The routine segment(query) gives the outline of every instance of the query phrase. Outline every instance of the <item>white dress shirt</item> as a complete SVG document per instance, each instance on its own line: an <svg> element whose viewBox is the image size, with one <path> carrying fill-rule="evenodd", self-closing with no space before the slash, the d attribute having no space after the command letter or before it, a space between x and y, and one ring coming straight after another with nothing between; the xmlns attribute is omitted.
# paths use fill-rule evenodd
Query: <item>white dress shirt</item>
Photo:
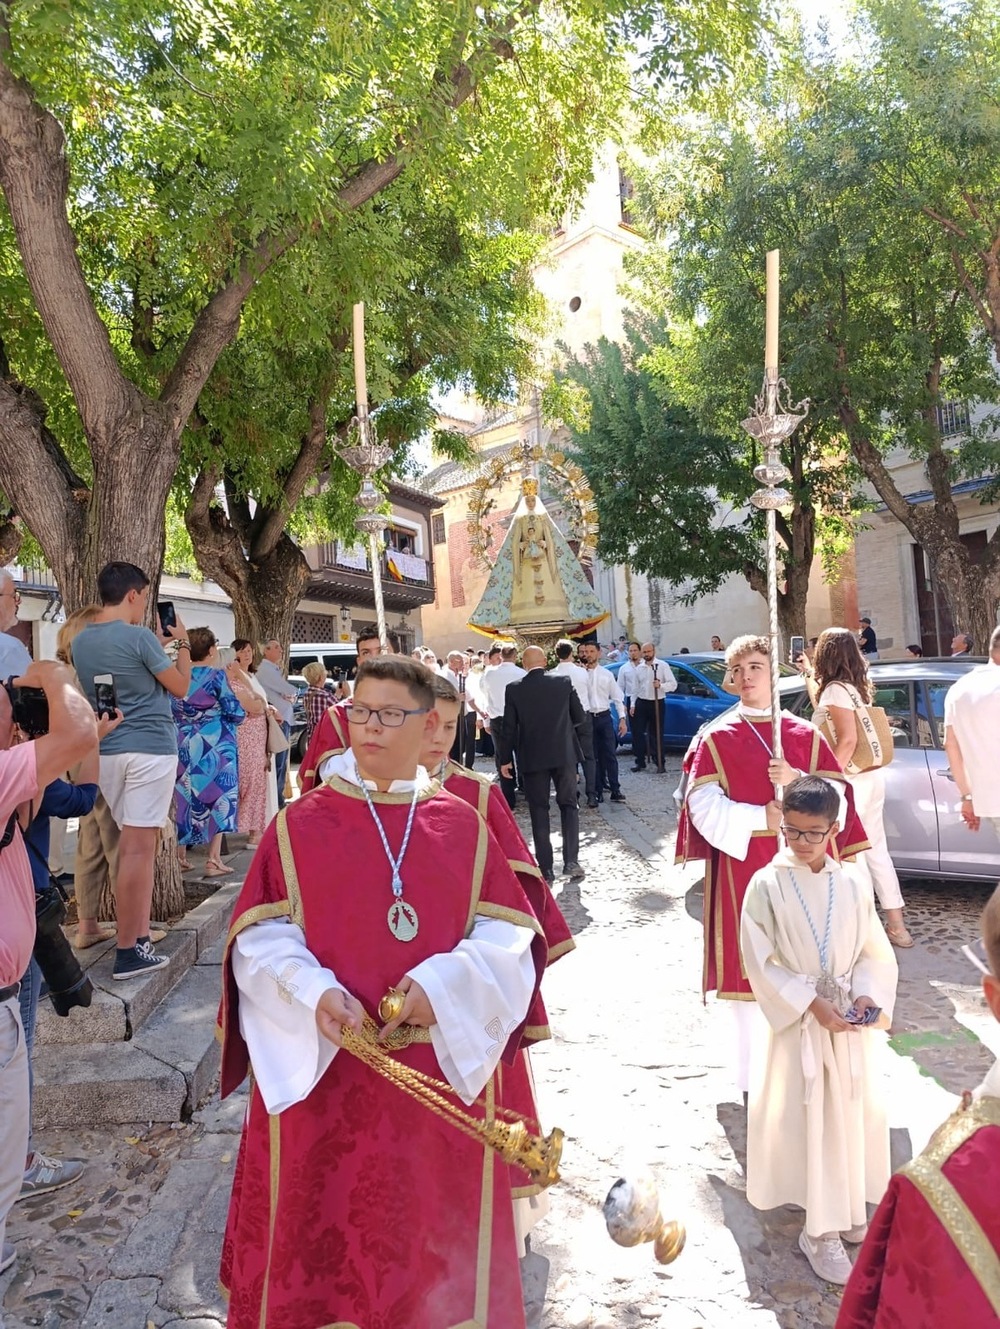
<svg viewBox="0 0 1000 1329"><path fill-rule="evenodd" d="M319 1033L314 1014L321 995L330 988L346 991L331 970L322 966L307 946L303 930L285 917L256 922L237 935L232 948L232 967L240 993L239 1026L248 1047L256 1081L269 1113L277 1113L308 1096L338 1053L338 1048ZM451 951L434 955L415 966L408 974L423 988L437 1021L430 1029L431 1044L445 1077L465 1103L474 1102L493 1072L504 1048L491 1031L499 1018L506 1029L523 1019L534 986L533 931L517 924L476 915L470 935ZM323 770L356 785L360 783L352 752L332 757ZM418 767L416 781L393 781L389 792L407 792L426 788L430 777Z"/></svg>
<svg viewBox="0 0 1000 1329"><path fill-rule="evenodd" d="M630 660L626 660L619 671L617 678L620 687L625 697L633 701L637 694L637 687L636 668Z"/></svg>
<svg viewBox="0 0 1000 1329"><path fill-rule="evenodd" d="M475 709L473 703L471 694L474 690L474 685L470 689L470 675L457 673L451 667L446 665L440 672L442 677L451 683L459 694L463 704L462 714L466 714Z"/></svg>
<svg viewBox="0 0 1000 1329"><path fill-rule="evenodd" d="M584 703L585 708L592 714L598 714L609 711L612 702L622 708L624 704L624 697L618 683L610 670L599 664L585 670L587 682L587 699Z"/></svg>
<svg viewBox="0 0 1000 1329"><path fill-rule="evenodd" d="M526 672L512 661L505 661L498 665L487 667L482 676L482 690L486 703L486 708L491 719L496 719L504 714L506 687L524 677Z"/></svg>
<svg viewBox="0 0 1000 1329"><path fill-rule="evenodd" d="M639 699L650 701L662 696L665 692L674 692L677 687L677 682L670 667L665 661L656 658L650 662L643 660L634 668L635 682L635 691L629 694L631 700ZM656 687L654 691L654 665Z"/></svg>
<svg viewBox="0 0 1000 1329"><path fill-rule="evenodd" d="M569 678L578 696L582 706L587 711L591 710L588 674L586 669L570 660L565 660L557 663L552 670L552 674L559 674Z"/></svg>
<svg viewBox="0 0 1000 1329"><path fill-rule="evenodd" d="M1000 777L998 773L996 741L1000 728L1000 665L992 663L975 668L952 685L945 696L944 723L957 740L972 795L973 808L977 816L1000 817Z"/></svg>

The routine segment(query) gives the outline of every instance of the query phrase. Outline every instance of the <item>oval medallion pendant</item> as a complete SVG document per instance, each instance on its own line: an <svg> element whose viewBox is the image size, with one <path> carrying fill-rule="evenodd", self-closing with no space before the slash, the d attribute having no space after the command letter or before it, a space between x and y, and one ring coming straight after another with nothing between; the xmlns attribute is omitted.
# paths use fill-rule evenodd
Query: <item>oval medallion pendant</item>
<svg viewBox="0 0 1000 1329"><path fill-rule="evenodd" d="M391 903L387 917L389 930L396 939L406 943L412 940L417 936L419 926L418 917L415 909L401 898Z"/></svg>

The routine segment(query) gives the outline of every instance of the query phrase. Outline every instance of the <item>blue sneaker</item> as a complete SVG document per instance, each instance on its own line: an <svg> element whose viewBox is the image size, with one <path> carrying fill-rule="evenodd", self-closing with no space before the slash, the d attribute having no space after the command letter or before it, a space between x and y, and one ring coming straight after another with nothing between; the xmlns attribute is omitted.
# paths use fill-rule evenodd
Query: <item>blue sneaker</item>
<svg viewBox="0 0 1000 1329"><path fill-rule="evenodd" d="M169 956L159 955L154 951L152 943L147 939L142 939L130 948L117 950L112 976L113 980L124 980L167 967L169 963Z"/></svg>

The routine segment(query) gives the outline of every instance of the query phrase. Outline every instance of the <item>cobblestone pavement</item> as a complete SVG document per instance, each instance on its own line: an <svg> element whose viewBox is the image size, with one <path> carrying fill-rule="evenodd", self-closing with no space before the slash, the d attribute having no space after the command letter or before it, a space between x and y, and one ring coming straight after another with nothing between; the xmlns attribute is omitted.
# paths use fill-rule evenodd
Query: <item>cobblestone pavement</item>
<svg viewBox="0 0 1000 1329"><path fill-rule="evenodd" d="M671 795L680 761L672 756L667 775L622 773L627 803L582 813L583 882L556 886L579 947L547 975L546 998L556 1039L532 1053L543 1120L567 1131L562 1183L550 1192L551 1212L535 1230L523 1273L530 1329L628 1329L648 1324L675 1329L739 1329L833 1325L839 1294L816 1279L795 1246L802 1216L789 1209L757 1214L744 1199L744 1114L728 1075L729 1013L722 1004L700 1002L700 882L697 870L673 868ZM219 1329L226 1317L217 1279L218 1256L243 1106L242 1094L221 1105L213 1099L183 1125L52 1132L37 1142L47 1152L90 1160L79 1184L17 1205L8 1226L20 1259L0 1280L7 1329L74 1325L74 1329ZM961 1089L975 1085L992 1059L981 1038L1000 1051L997 1027L985 1019L974 972L958 947L972 935L989 886L907 884L908 922L919 946L900 955L901 983L888 1083L896 1162L920 1148ZM658 1267L649 1247L623 1251L606 1234L599 1206L614 1179L638 1166L652 1166L662 1189L664 1213L687 1224L688 1246L674 1265Z"/></svg>

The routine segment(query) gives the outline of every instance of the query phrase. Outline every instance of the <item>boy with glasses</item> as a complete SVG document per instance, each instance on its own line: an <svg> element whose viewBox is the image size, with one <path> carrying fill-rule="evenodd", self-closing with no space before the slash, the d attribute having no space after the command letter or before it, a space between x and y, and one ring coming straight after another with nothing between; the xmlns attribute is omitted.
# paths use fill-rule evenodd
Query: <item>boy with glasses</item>
<svg viewBox="0 0 1000 1329"><path fill-rule="evenodd" d="M222 1279L231 1292L229 1329L256 1329L257 1325L392 1324L414 1329L502 1321L505 1329L525 1329L508 1170L496 1154L411 1098L342 1046L344 1028L382 1047L395 1061L448 1085L476 1116L492 1114L497 1098L497 1064L533 1001L544 956L534 954L542 932L503 852L476 811L438 786L419 765L424 740L438 723L429 672L409 657L381 656L361 664L349 713L352 748L333 758L323 785L281 812L265 833L236 906L225 960L221 1093L231 1093L253 1064L254 1078L223 1249ZM401 1010L383 1025L377 1011L391 988L403 996ZM419 1237L418 1248L393 1234L399 1222Z"/></svg>
<svg viewBox="0 0 1000 1329"><path fill-rule="evenodd" d="M774 796L774 784L785 786L799 774L817 774L831 780L845 802L838 820L842 829L836 841L838 855L844 858L868 847L864 831L853 810L853 796L828 744L814 725L789 714L781 716L782 757L776 760L772 748L770 656L768 637L742 636L731 642L726 655L731 690L739 692L740 705L707 727L684 759L690 783L677 830L678 861L705 859L703 992L714 991L732 1007L736 1029L737 1085L745 1093L749 1086L749 1061L754 1022L753 993L744 970L739 948L740 914L746 889L755 872L769 864L775 853L782 811Z"/></svg>
<svg viewBox="0 0 1000 1329"><path fill-rule="evenodd" d="M873 894L863 875L838 863L827 851L839 829L840 796L827 780L807 775L790 782L784 793L780 830L785 843L768 866L754 874L744 900L741 927L742 958L755 999L768 1024L766 1051L754 1058L749 1097L747 1147L747 1199L761 1211L793 1203L806 1211L798 1246L820 1279L845 1285L852 1268L842 1243L862 1243L867 1233L866 1202L879 1203L890 1177L889 1125L877 1065L885 1041L874 1032L890 1025L898 975L893 949L875 911Z"/></svg>

